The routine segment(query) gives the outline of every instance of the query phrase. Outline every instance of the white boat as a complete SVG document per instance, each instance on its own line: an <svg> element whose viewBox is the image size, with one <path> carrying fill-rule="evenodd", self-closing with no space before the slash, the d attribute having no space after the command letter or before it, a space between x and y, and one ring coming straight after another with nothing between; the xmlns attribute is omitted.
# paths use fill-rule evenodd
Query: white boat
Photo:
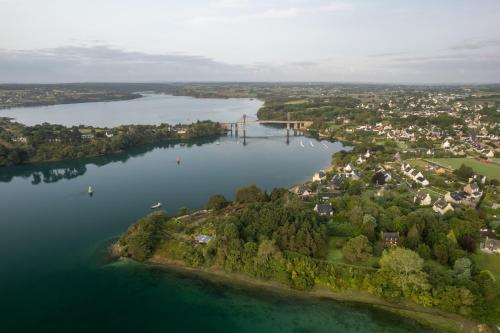
<svg viewBox="0 0 500 333"><path fill-rule="evenodd" d="M88 194L91 195L93 194L93 190L91 186L89 186L88 189Z"/></svg>
<svg viewBox="0 0 500 333"><path fill-rule="evenodd" d="M310 143L311 147L314 147L313 143L311 142L313 141L308 142Z"/></svg>
<svg viewBox="0 0 500 333"><path fill-rule="evenodd" d="M163 205L159 202L158 203L152 206L151 205L151 209L154 209L159 208Z"/></svg>
<svg viewBox="0 0 500 333"><path fill-rule="evenodd" d="M300 142L301 147L305 147L302 140Z"/></svg>
<svg viewBox="0 0 500 333"><path fill-rule="evenodd" d="M220 142L218 141L217 140L216 145L220 145Z"/></svg>

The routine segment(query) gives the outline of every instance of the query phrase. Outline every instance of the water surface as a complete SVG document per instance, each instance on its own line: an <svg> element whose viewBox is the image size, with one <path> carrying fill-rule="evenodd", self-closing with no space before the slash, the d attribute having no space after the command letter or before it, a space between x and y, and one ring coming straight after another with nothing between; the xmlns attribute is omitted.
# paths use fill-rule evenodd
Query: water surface
<svg viewBox="0 0 500 333"><path fill-rule="evenodd" d="M286 138L284 130L255 125L248 128L247 139L232 136L216 139L195 141L187 145L167 144L135 148L121 154L83 160L20 166L0 169L0 332L279 332L425 332L414 323L383 312L326 301L303 299L227 287L155 268L129 263L106 264L102 259L106 243L121 233L138 218L150 212L151 204L161 201L168 212L173 213L183 206L192 209L202 207L210 195L220 193L231 199L236 188L253 183L270 191L274 187L285 187L308 178L316 170L329 164L332 153L343 148L340 143L321 142L301 136ZM187 117L179 114L179 109L187 110L193 120L210 118L215 120L228 117L238 119L240 114L251 111L244 106L256 102L247 100L239 110L232 100L216 101L224 106L221 114L204 109L197 114L199 99L154 96L138 110L142 123L157 123L158 115L155 110L162 109L161 119L169 122ZM59 106L61 118L53 121L63 123L68 119L63 111L77 109L83 114L107 110L138 102L133 101ZM41 108L31 108L22 112L33 115ZM86 192L88 186L93 186L95 193L91 198ZM101 120L95 125L112 124ZM180 166L175 162L178 156L181 160Z"/></svg>

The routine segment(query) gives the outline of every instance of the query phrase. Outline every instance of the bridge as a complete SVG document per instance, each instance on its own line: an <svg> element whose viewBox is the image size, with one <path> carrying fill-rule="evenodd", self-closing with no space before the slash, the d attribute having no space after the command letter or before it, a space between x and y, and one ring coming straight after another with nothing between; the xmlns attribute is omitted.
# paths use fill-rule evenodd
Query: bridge
<svg viewBox="0 0 500 333"><path fill-rule="evenodd" d="M293 130L293 135L303 135L303 131L310 127L313 123L313 121L303 120L290 120L290 111L287 114L287 120L249 120L246 114L245 114L238 120L234 122L221 122L221 124L225 126L226 131L237 136L239 135L239 130L243 131L243 142L245 146L247 137L246 133L247 125L252 124L282 124L286 125L286 140L288 145L289 141L290 130Z"/></svg>

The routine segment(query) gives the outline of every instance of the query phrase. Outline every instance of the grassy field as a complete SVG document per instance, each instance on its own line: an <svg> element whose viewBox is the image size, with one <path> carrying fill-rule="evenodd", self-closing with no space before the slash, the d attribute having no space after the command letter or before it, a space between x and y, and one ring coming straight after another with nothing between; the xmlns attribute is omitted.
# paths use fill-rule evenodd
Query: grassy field
<svg viewBox="0 0 500 333"><path fill-rule="evenodd" d="M493 254L477 253L473 255L473 259L477 266L481 269L488 269L495 276L498 290L500 293L500 254Z"/></svg>
<svg viewBox="0 0 500 333"><path fill-rule="evenodd" d="M500 166L492 163L485 163L474 159L464 158L438 158L430 160L432 161L452 169L457 169L463 164L464 164L472 168L474 171L491 179L493 178L500 179Z"/></svg>

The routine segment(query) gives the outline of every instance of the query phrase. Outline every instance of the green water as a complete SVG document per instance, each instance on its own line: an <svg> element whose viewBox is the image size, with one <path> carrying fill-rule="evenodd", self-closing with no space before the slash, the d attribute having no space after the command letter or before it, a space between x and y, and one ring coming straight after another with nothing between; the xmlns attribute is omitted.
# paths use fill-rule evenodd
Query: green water
<svg viewBox="0 0 500 333"><path fill-rule="evenodd" d="M236 137L199 141L187 145L169 144L134 149L122 154L79 161L70 161L0 169L0 332L294 332L424 332L415 323L364 307L356 307L329 301L303 299L216 284L159 269L132 263L107 263L103 258L107 242L117 236L139 217L150 212L150 206L160 200L168 212L175 212L179 207L201 208L211 194L220 193L231 198L236 188L253 183L269 190L277 186L289 186L310 176L313 172L329 163L331 154L343 148L341 144L325 142L292 136L287 145L283 130L253 125L247 132L257 138L248 138L246 146ZM237 119L242 112L256 111L254 101L225 100L224 117L233 116ZM167 114L175 114L179 100L157 98L154 110L162 109ZM147 119L149 99L145 105L135 102L118 102L131 108L130 113L140 104L138 111ZM183 108L196 114L196 108L190 109L190 99L183 99ZM90 198L85 191L90 184L96 191ZM81 113L85 111L84 105L77 105ZM93 111L100 103L90 103ZM181 157L181 165L175 163L177 156ZM37 112L37 107L23 112ZM223 116L214 113L213 119Z"/></svg>

